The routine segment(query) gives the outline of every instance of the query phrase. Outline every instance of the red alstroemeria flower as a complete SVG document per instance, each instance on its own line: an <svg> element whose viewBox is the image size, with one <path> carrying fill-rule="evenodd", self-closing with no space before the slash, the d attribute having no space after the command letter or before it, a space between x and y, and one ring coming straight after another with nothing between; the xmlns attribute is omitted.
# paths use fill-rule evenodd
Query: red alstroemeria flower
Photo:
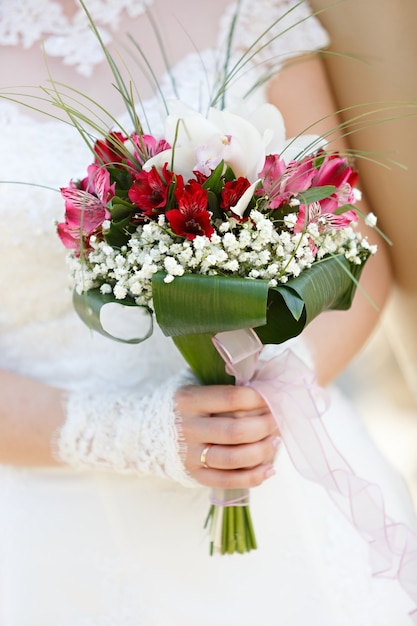
<svg viewBox="0 0 417 626"><path fill-rule="evenodd" d="M125 152L122 147L128 138L118 131L108 133L110 134L103 140L96 140L94 147L94 151L96 156L95 160L96 164L112 165L117 166L125 161Z"/></svg>
<svg viewBox="0 0 417 626"><path fill-rule="evenodd" d="M177 189L175 194L178 204L178 208L167 211L166 216L174 233L187 239L192 240L198 235L204 235L210 238L214 232L210 219L210 214L207 209L208 203L208 191L202 187L197 181L191 181L182 189Z"/></svg>
<svg viewBox="0 0 417 626"><path fill-rule="evenodd" d="M282 204L286 204L292 196L296 196L300 192L307 190L311 186L311 182L316 172L313 167L311 156L301 161L292 161L288 164L277 155L267 155L264 167L259 174L262 184L256 191L256 195L261 196L266 196L268 199L268 204L271 209L278 209Z"/></svg>
<svg viewBox="0 0 417 626"><path fill-rule="evenodd" d="M243 195L246 190L250 187L251 183L246 177L240 177L235 180L230 181L226 181L226 182L221 192L221 197L220 208L226 212L234 209L233 208L238 202Z"/></svg>
<svg viewBox="0 0 417 626"><path fill-rule="evenodd" d="M194 173L195 179L200 185L202 185L206 182L209 177L205 174L196 170L192 172Z"/></svg>
<svg viewBox="0 0 417 626"><path fill-rule="evenodd" d="M183 180L181 176L177 176L172 172L167 169L167 164L165 164L162 170L162 177L154 166L149 172L144 170L138 173L133 183L128 192L129 198L134 205L136 205L143 215L152 218L156 218L159 214L163 213L166 207L169 189L171 184L175 183L177 188L183 188Z"/></svg>
<svg viewBox="0 0 417 626"><path fill-rule="evenodd" d="M110 218L110 213L106 207L107 203L115 196L115 185L110 185L110 176L108 171L103 167L93 164L88 167L88 176L80 182L78 186L71 182L68 188L61 188L61 193L65 200L65 222L58 224L58 233L65 247L80 251L83 244L87 249L90 236L96 232L105 220Z"/></svg>

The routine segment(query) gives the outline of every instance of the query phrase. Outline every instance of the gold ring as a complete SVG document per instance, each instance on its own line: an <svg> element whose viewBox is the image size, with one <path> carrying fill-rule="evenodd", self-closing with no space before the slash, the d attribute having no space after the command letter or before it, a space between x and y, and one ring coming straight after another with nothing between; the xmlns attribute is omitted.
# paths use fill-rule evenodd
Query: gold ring
<svg viewBox="0 0 417 626"><path fill-rule="evenodd" d="M212 444L207 444L207 445L203 450L201 454L200 459L201 464L204 468L208 469L209 467L206 460L207 454Z"/></svg>

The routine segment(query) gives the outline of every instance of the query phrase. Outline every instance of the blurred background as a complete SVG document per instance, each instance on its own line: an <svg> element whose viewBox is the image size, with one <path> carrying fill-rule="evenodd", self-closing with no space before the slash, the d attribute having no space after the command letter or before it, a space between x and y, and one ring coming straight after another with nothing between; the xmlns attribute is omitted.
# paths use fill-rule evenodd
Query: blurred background
<svg viewBox="0 0 417 626"><path fill-rule="evenodd" d="M395 278L395 287L380 327L366 347L340 379L339 384L357 406L374 438L386 456L407 480L417 506L417 192L417 0L308 0L331 37L331 46L324 58L337 103L345 120L352 120L355 115L380 110L377 114L364 118L365 124L349 137L353 150L370 151L389 165L385 168L371 160L359 158L356 162L360 175L361 187L371 208L378 216L378 224L393 242L390 252Z"/></svg>

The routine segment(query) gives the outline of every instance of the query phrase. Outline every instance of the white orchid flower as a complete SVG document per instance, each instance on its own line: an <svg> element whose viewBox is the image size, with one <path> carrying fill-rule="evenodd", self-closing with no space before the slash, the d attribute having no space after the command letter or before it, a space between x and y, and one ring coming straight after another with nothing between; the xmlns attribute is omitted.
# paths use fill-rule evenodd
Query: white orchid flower
<svg viewBox="0 0 417 626"><path fill-rule="evenodd" d="M160 170L166 162L177 173L182 173L186 179L192 178L193 171L200 171L206 174L208 169L212 169L222 160L232 168L237 177L242 176L247 178L252 182L256 180L258 172L263 168L265 153L262 136L258 129L248 120L227 110L222 111L211 108L206 117L188 108L177 104L166 119L164 138L174 147L170 150L163 151L145 163L144 167L147 171L153 166Z"/></svg>
<svg viewBox="0 0 417 626"><path fill-rule="evenodd" d="M250 113L241 106L238 112L210 108L206 117L178 101L169 101L170 112L166 119L164 137L173 147L159 153L147 161L143 166L148 172L154 165L160 172L166 162L168 168L183 176L186 181L193 178L193 171L199 171L207 176L222 161L232 169L236 177L245 177L252 183L232 211L242 216L258 182L258 176L264 165L266 156L272 154L278 154L287 162L296 158L317 150L325 144L317 135L301 135L296 138L286 140L284 120L279 110L267 102Z"/></svg>

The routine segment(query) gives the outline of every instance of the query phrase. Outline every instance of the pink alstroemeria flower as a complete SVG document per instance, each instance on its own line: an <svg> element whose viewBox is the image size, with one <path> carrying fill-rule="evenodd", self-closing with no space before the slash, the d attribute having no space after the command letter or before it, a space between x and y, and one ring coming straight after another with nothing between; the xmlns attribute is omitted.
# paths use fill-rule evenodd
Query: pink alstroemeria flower
<svg viewBox="0 0 417 626"><path fill-rule="evenodd" d="M358 175L347 162L336 154L325 155L320 167L314 171L314 175L311 181L311 187L332 186L336 188L334 193L329 197L308 205L307 209L305 205L299 205L298 218L294 230L296 232L300 232L310 223L315 222L321 231L327 228L332 229L342 229L347 227L358 219L356 211L352 209L344 211L339 214L335 211L341 207L355 202L353 187L358 179Z"/></svg>
<svg viewBox="0 0 417 626"><path fill-rule="evenodd" d="M323 212L320 202L315 202L308 205L308 215L306 215L306 205L300 205L298 214L298 218L294 228L294 232L297 233L303 232L307 225L312 223L316 223L320 232L322 232L328 229L334 229L336 230L346 228L351 225L352 222L357 221L357 215L355 211L349 210L339 215L329 212ZM313 239L310 238L309 245L314 255L317 253L317 247Z"/></svg>
<svg viewBox="0 0 417 626"><path fill-rule="evenodd" d="M277 209L283 204L288 203L291 197L295 196L300 192L307 190L311 186L311 182L316 172L313 167L311 157L302 161L292 161L288 164L276 154L274 155L268 155L265 160L265 164L258 177L262 180L262 186L257 189L256 196L266 196L268 199L268 206L272 209Z"/></svg>
<svg viewBox="0 0 417 626"><path fill-rule="evenodd" d="M354 202L353 186L357 183L358 175L356 171L343 159L336 154L327 155L312 180L312 186L316 187L330 185L336 187L335 193L331 196L320 201L322 211L328 213L333 213L337 208Z"/></svg>
<svg viewBox="0 0 417 626"><path fill-rule="evenodd" d="M148 134L141 135L134 133L130 136L130 141L127 145L127 149L132 153L136 163L129 160L127 160L127 164L134 170L138 171L137 162L141 166L156 155L171 148L171 145L164 139L158 139L153 136Z"/></svg>
<svg viewBox="0 0 417 626"><path fill-rule="evenodd" d="M320 231L327 229L325 228L336 229L342 229L351 225L351 223L357 221L357 213L353 210L348 210L340 214L336 214L331 212L326 212L322 210L321 202L315 202L308 205L308 215L306 219L306 205L300 205L298 213L298 218L294 228L294 232L302 232L309 223L317 223Z"/></svg>
<svg viewBox="0 0 417 626"><path fill-rule="evenodd" d="M80 182L78 186L71 182L69 187L60 189L65 202L65 221L57 226L58 234L65 247L76 250L80 253L83 246L88 250L90 237L102 224L105 220L110 218L110 213L106 207L107 203L115 196L115 185L110 185L110 173L103 167L93 164L88 167L88 176Z"/></svg>

